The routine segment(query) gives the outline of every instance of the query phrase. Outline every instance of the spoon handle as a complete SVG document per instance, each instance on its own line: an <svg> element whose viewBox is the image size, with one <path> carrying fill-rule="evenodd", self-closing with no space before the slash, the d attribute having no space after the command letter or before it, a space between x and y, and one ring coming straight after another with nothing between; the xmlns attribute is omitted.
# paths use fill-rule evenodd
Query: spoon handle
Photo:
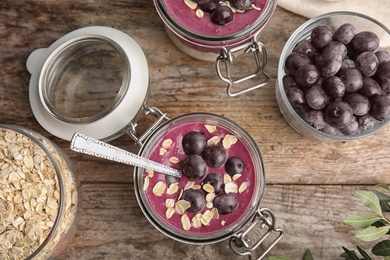
<svg viewBox="0 0 390 260"><path fill-rule="evenodd" d="M80 133L75 133L72 138L71 143L71 150L81 153L86 154L105 159L127 164L134 166L159 172L164 174L171 175L177 177L181 177L181 172L178 170L170 167L145 158L135 154L129 152L101 141Z"/></svg>

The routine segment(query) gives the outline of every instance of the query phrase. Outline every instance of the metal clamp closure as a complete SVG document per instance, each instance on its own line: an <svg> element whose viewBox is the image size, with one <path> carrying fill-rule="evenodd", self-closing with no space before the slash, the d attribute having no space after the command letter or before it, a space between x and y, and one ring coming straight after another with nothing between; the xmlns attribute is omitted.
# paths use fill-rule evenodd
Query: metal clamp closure
<svg viewBox="0 0 390 260"><path fill-rule="evenodd" d="M247 256L252 260L252 254L266 239L272 233L276 233L277 236L272 241L264 250L258 260L263 259L266 255L278 242L282 238L283 234L283 230L276 228L276 220L274 215L269 209L263 208L257 210L254 216L251 224L244 230L237 233L230 238L229 245L232 250L236 253L242 256ZM260 229L267 228L266 232L262 235L258 241L251 242L248 236L248 233L257 226L258 224Z"/></svg>
<svg viewBox="0 0 390 260"><path fill-rule="evenodd" d="M228 96L236 96L264 86L269 82L269 75L264 72L264 69L267 63L267 54L265 46L262 43L255 40L253 40L247 43L236 47L229 50L223 47L220 52L220 55L218 56L215 64L217 73L221 80L228 83L227 92ZM232 79L230 68L237 53L242 52L247 53L253 52L256 63L256 71L253 73L243 77L236 80ZM245 81L253 78L257 77L261 78L261 83L235 92L232 91L232 87ZM225 75L222 74L221 69L221 62L224 62L226 71Z"/></svg>
<svg viewBox="0 0 390 260"><path fill-rule="evenodd" d="M145 115L152 115L158 119L139 137L137 137L137 134L136 129L137 123L132 122L129 127L125 132L130 135L132 139L136 142L137 145L142 146L143 146L143 142L151 133L155 131L155 129L159 126L162 121L168 121L169 119L166 113L161 112L158 108L145 106L144 108L145 112Z"/></svg>

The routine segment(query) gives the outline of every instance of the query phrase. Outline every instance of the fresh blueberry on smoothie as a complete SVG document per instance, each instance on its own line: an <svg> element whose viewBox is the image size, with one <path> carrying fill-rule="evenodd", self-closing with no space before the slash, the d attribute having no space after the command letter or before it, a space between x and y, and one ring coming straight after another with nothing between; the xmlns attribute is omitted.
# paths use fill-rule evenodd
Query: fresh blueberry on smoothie
<svg viewBox="0 0 390 260"><path fill-rule="evenodd" d="M172 127L153 147L148 157L153 160L181 170L183 175L179 178L167 176L161 173L146 170L144 174L144 184L143 189L152 208L159 218L173 228L195 234L207 234L220 231L236 223L246 212L252 200L255 189L256 177L254 164L246 146L239 138L223 127L201 123L185 123Z"/></svg>
<svg viewBox="0 0 390 260"><path fill-rule="evenodd" d="M268 2L268 0L168 0L162 0L167 11L172 18L182 27L194 33L209 36L225 36L237 33L253 25L257 19L261 16L263 10Z"/></svg>

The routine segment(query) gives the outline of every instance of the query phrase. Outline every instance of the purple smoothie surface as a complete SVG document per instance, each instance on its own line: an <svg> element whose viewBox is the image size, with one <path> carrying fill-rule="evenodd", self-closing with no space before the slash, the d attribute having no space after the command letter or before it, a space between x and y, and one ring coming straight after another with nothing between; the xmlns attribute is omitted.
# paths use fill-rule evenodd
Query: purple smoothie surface
<svg viewBox="0 0 390 260"><path fill-rule="evenodd" d="M181 26L194 33L206 36L228 36L239 32L252 25L261 15L268 1L269 0L254 0L253 3L256 7L256 9L251 9L247 10L243 13L239 13L237 12L233 14L233 21L227 24L222 26L214 24L210 19L211 13L204 12L204 17L197 17L196 12L197 9L190 9L183 0L162 0L169 14Z"/></svg>
<svg viewBox="0 0 390 260"><path fill-rule="evenodd" d="M202 211L196 212L178 212L174 205L167 206L168 199L176 204L177 201L182 200L181 196L183 191L187 188L189 183L193 183L192 189L199 189L205 196L210 193L205 188L203 181L204 177L200 180L191 180L184 175L174 184L167 183L165 174L155 172L145 171L144 176L144 182L148 183L143 188L147 198L154 211L160 218L164 222L174 229L187 232L194 234L208 234L220 231L236 223L246 212L252 200L254 192L256 180L256 174L254 165L249 151L243 142L238 140L228 148L225 147L227 158L234 156L239 156L242 160L244 165L244 169L241 175L232 176L230 180L226 171L224 165L218 168L207 167L207 172L205 177L210 173L216 173L224 177L225 182L221 191L217 195L228 193L235 193L239 202L237 207L233 212L223 215L214 213L218 210L213 206L213 195L209 196L210 199ZM223 142L224 138L235 138L233 134L224 128L217 126L215 131L209 131L204 123L187 123L172 127L156 145L152 149L148 157L153 160L180 170L180 162L184 160L188 155L183 151L182 142L184 135L192 131L197 131L202 132L207 140L214 140L220 138L218 145L223 147ZM206 219L211 214L213 214L211 219L207 220L199 225L198 221L194 224L193 220L196 214L198 218L204 215ZM188 218L190 226L184 227L183 218ZM178 185L177 190L173 189L173 185ZM169 217L166 215L169 210L171 213Z"/></svg>

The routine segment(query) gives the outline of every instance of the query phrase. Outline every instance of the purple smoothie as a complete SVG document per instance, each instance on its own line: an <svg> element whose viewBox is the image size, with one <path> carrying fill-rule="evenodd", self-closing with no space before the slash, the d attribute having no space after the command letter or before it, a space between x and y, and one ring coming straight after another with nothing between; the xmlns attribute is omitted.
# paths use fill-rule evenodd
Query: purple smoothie
<svg viewBox="0 0 390 260"><path fill-rule="evenodd" d="M179 179L177 191L167 192L170 186L166 181L166 175L155 172L145 171L144 176L145 182L149 184L143 186L147 198L152 208L162 221L166 223L175 229L188 232L192 234L208 234L220 231L230 226L239 220L247 210L252 200L254 192L256 180L255 168L249 152L246 146L238 139L236 143L231 144L230 148L226 149L227 159L233 156L237 156L242 159L244 166L244 170L241 175L237 175L232 178L217 195L227 192L233 192L237 195L239 202L237 208L231 213L224 215L221 214L213 215L211 221L199 224L197 220L195 224L192 221L195 215L200 214L207 216L206 210L215 214L216 208L213 209L213 200L206 205L203 210L196 212L190 212L186 211L182 214L175 209L172 205L167 207L166 202L168 198L175 203L181 199L181 193L191 180L184 175ZM231 137L234 135L224 128L217 126L215 131L210 131L204 123L186 123L172 127L156 145L152 149L149 158L153 160L178 169L180 168L180 162L184 160L187 156L184 151L182 146L182 142L184 135L192 131L202 132L207 140L220 138L218 145L223 146L223 141L226 136ZM206 177L208 173L216 173L226 177L227 176L224 165L218 168L207 167ZM204 190L203 179L195 181L193 188L198 188L205 196L210 193ZM183 227L182 215L186 215L190 223L189 229ZM167 214L168 207L171 214L168 218ZM155 193L162 190L161 194L157 193ZM246 189L243 183L247 184Z"/></svg>
<svg viewBox="0 0 390 260"><path fill-rule="evenodd" d="M214 24L210 19L211 14L206 12L203 13L203 17L198 17L196 13L199 7L192 9L186 4L184 0L162 0L168 14L180 25L193 33L208 36L226 36L235 34L251 26L261 15L269 0L254 0L253 3L256 7L245 11L244 13L235 12L233 15L233 21L227 24L222 26Z"/></svg>

